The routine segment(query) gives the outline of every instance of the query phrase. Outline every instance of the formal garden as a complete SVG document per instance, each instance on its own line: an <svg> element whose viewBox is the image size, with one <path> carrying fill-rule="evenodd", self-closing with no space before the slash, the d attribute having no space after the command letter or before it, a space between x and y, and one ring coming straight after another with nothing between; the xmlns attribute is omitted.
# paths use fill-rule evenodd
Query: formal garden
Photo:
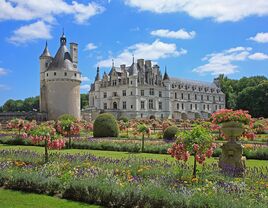
<svg viewBox="0 0 268 208"><path fill-rule="evenodd" d="M14 119L0 127L0 192L7 195L13 194L17 197L23 193L41 194L33 197L54 197L40 200L70 200L78 202L62 201L55 203L68 203L64 207L154 207L268 207L268 120L263 118L254 119L245 111L239 110L235 111L224 109L213 114L209 120L159 120L154 118L148 119L128 119L123 117L117 120L110 114L100 114L94 122L78 121L70 115L63 115L56 121L49 121L41 123L19 119ZM13 192L14 190L23 192Z"/></svg>

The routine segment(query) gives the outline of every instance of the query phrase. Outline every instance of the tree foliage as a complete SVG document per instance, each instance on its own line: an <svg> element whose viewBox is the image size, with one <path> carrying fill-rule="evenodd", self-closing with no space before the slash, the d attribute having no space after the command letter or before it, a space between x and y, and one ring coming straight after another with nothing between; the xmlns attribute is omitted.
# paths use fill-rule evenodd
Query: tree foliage
<svg viewBox="0 0 268 208"><path fill-rule="evenodd" d="M239 109L248 110L250 114L254 117L268 117L268 108L265 106L268 106L268 90L267 86L268 80L265 76L244 77L238 80L229 79L229 78L223 75L219 76L220 85L222 89L226 96L226 108L233 109Z"/></svg>

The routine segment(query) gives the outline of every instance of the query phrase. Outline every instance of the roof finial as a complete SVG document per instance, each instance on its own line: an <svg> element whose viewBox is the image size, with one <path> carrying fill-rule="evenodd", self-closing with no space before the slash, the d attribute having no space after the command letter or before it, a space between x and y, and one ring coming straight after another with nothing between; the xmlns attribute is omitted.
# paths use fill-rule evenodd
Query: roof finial
<svg viewBox="0 0 268 208"><path fill-rule="evenodd" d="M112 66L114 69L114 59L112 59Z"/></svg>
<svg viewBox="0 0 268 208"><path fill-rule="evenodd" d="M46 42L45 47L47 47L48 46L47 39Z"/></svg>
<svg viewBox="0 0 268 208"><path fill-rule="evenodd" d="M62 29L62 36L66 35L64 33L64 26Z"/></svg>
<svg viewBox="0 0 268 208"><path fill-rule="evenodd" d="M133 65L134 63L134 52L132 55L133 61Z"/></svg>

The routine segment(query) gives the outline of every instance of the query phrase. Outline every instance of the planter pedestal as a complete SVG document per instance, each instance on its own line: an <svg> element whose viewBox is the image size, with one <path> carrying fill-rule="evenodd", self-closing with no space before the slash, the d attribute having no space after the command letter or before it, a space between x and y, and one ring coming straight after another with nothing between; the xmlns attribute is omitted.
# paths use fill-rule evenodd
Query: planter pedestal
<svg viewBox="0 0 268 208"><path fill-rule="evenodd" d="M222 149L222 153L219 158L219 166L225 173L235 175L235 176L239 175L243 175L244 172L246 167L245 164L245 162L246 158L242 156L242 145L237 143L236 141L230 141L226 143L220 148Z"/></svg>
<svg viewBox="0 0 268 208"><path fill-rule="evenodd" d="M243 149L242 145L236 142L236 139L241 136L244 130L243 128L236 125L238 123L230 122L225 124L221 127L221 131L225 134L224 135L229 141L226 143L222 145L221 150L222 148L222 153L219 158L219 167L226 173L235 176L243 175L245 171L246 165L245 167L245 162L246 158L242 156Z"/></svg>

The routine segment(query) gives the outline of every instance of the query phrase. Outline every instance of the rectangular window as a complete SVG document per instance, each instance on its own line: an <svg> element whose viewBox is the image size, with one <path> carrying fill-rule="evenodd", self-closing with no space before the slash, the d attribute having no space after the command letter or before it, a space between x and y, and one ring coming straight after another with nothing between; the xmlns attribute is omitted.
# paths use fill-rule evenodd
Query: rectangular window
<svg viewBox="0 0 268 208"><path fill-rule="evenodd" d="M207 99L209 102L209 95L207 95Z"/></svg>
<svg viewBox="0 0 268 208"><path fill-rule="evenodd" d="M154 95L154 88L150 88L149 94L152 95Z"/></svg>
<svg viewBox="0 0 268 208"><path fill-rule="evenodd" d="M141 109L145 109L145 102L143 101L141 101Z"/></svg>
<svg viewBox="0 0 268 208"><path fill-rule="evenodd" d="M215 96L213 96L213 102L215 102Z"/></svg>
<svg viewBox="0 0 268 208"><path fill-rule="evenodd" d="M207 109L206 108L204 104L203 106L203 110Z"/></svg>
<svg viewBox="0 0 268 208"><path fill-rule="evenodd" d="M144 90L141 90L141 96L144 96Z"/></svg>
<svg viewBox="0 0 268 208"><path fill-rule="evenodd" d="M104 91L103 98L107 98L107 92L105 92Z"/></svg>
<svg viewBox="0 0 268 208"><path fill-rule="evenodd" d="M117 82L116 80L113 80L112 83L113 86L116 86Z"/></svg>
<svg viewBox="0 0 268 208"><path fill-rule="evenodd" d="M197 110L197 104L195 104L195 110Z"/></svg>
<svg viewBox="0 0 268 208"><path fill-rule="evenodd" d="M175 91L175 99L177 99L177 93Z"/></svg>
<svg viewBox="0 0 268 208"><path fill-rule="evenodd" d="M126 109L126 101L123 101L123 109Z"/></svg>
<svg viewBox="0 0 268 208"><path fill-rule="evenodd" d="M159 102L159 110L162 110L162 102Z"/></svg>
<svg viewBox="0 0 268 208"><path fill-rule="evenodd" d="M133 105L131 105L131 109L133 109Z"/></svg>
<svg viewBox="0 0 268 208"><path fill-rule="evenodd" d="M219 100L221 103L221 97L219 95Z"/></svg>
<svg viewBox="0 0 268 208"><path fill-rule="evenodd" d="M159 97L162 97L162 91L159 91Z"/></svg>
<svg viewBox="0 0 268 208"><path fill-rule="evenodd" d="M126 90L123 90L122 93L123 96L126 96Z"/></svg>
<svg viewBox="0 0 268 208"><path fill-rule="evenodd" d="M133 94L132 90L130 94L133 95Z"/></svg>
<svg viewBox="0 0 268 208"><path fill-rule="evenodd" d="M190 108L192 111L192 104L190 104Z"/></svg>
<svg viewBox="0 0 268 208"><path fill-rule="evenodd" d="M184 104L183 103L181 104L182 110L184 110Z"/></svg>
<svg viewBox="0 0 268 208"><path fill-rule="evenodd" d="M190 94L188 94L188 100L190 100Z"/></svg>
<svg viewBox="0 0 268 208"><path fill-rule="evenodd" d="M217 110L218 106L216 104L215 106L215 110Z"/></svg>
<svg viewBox="0 0 268 208"><path fill-rule="evenodd" d="M149 109L153 109L153 100L150 99L149 102Z"/></svg>
<svg viewBox="0 0 268 208"><path fill-rule="evenodd" d="M184 97L183 92L181 95L181 98L183 101Z"/></svg>
<svg viewBox="0 0 268 208"><path fill-rule="evenodd" d="M208 111L210 108L208 104L207 107Z"/></svg>
<svg viewBox="0 0 268 208"><path fill-rule="evenodd" d="M117 96L117 92L113 92L113 95L114 97Z"/></svg>
<svg viewBox="0 0 268 208"><path fill-rule="evenodd" d="M104 103L104 109L107 109L107 103Z"/></svg>
<svg viewBox="0 0 268 208"><path fill-rule="evenodd" d="M197 100L197 95L195 93L195 100Z"/></svg>
<svg viewBox="0 0 268 208"><path fill-rule="evenodd" d="M177 103L177 109L179 109L179 103Z"/></svg>
<svg viewBox="0 0 268 208"><path fill-rule="evenodd" d="M201 99L203 102L203 95L201 95Z"/></svg>

